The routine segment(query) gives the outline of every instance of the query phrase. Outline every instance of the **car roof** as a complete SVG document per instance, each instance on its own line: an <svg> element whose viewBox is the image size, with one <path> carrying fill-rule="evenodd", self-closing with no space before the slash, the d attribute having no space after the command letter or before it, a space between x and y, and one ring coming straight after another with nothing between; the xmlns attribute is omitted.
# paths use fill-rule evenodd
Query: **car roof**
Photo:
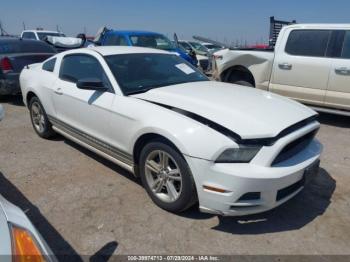
<svg viewBox="0 0 350 262"><path fill-rule="evenodd" d="M38 41L34 39L25 39L14 37L0 37L0 43L10 43L14 42L29 43L34 43L39 45L45 42Z"/></svg>
<svg viewBox="0 0 350 262"><path fill-rule="evenodd" d="M283 27L286 28L305 29L331 29L329 30L338 29L350 29L350 24L315 24L309 23L311 24L294 24Z"/></svg>
<svg viewBox="0 0 350 262"><path fill-rule="evenodd" d="M28 32L36 32L39 33L37 32L41 33L39 32L46 33L62 33L57 31L43 30L25 30L21 33Z"/></svg>
<svg viewBox="0 0 350 262"><path fill-rule="evenodd" d="M172 53L163 50L157 49L140 47L122 46L93 46L95 47L91 47L87 48L95 51L99 53L104 56L114 55L123 54L145 53L164 54L170 54ZM73 50L79 52L78 49Z"/></svg>
<svg viewBox="0 0 350 262"><path fill-rule="evenodd" d="M107 33L111 33L126 35L162 35L162 34L154 32L148 31L132 30L111 30Z"/></svg>

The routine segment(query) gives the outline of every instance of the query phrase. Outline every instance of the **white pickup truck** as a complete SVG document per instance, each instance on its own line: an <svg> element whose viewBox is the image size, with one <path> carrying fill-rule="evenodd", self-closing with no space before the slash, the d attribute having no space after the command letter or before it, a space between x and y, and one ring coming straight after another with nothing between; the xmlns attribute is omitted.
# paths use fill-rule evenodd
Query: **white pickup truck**
<svg viewBox="0 0 350 262"><path fill-rule="evenodd" d="M274 50L232 50L226 49L215 53L213 61L213 76L216 80L250 86L284 95L311 106L316 110L346 115L350 115L350 24L295 24L283 28L280 33Z"/></svg>

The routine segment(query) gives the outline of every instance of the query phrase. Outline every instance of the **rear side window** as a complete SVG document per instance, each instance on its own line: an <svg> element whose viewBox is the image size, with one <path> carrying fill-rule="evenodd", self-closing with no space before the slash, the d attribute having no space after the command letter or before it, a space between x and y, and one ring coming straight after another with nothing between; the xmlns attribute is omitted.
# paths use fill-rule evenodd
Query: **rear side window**
<svg viewBox="0 0 350 262"><path fill-rule="evenodd" d="M350 31L346 31L343 45L342 53L341 57L343 58L350 59Z"/></svg>
<svg viewBox="0 0 350 262"><path fill-rule="evenodd" d="M56 61L56 58L52 58L54 59L51 59L47 61L43 64L42 69L49 72L53 72L54 70L55 65Z"/></svg>
<svg viewBox="0 0 350 262"><path fill-rule="evenodd" d="M76 55L68 55L64 57L62 61L59 75L60 79L71 82L76 83L81 79L92 78L98 79L108 85L108 80L106 76L102 67L97 59L89 55L78 54Z"/></svg>
<svg viewBox="0 0 350 262"><path fill-rule="evenodd" d="M111 46L126 46L128 45L126 40L125 37L112 34L113 35L107 35L106 38L104 45Z"/></svg>
<svg viewBox="0 0 350 262"><path fill-rule="evenodd" d="M295 30L290 33L286 46L285 52L291 55L301 56L320 57L325 57L327 48L331 33L331 30Z"/></svg>

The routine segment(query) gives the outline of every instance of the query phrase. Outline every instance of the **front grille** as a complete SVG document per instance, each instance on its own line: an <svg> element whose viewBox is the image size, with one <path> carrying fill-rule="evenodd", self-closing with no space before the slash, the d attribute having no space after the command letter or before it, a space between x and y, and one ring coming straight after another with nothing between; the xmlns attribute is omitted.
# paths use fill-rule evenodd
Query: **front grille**
<svg viewBox="0 0 350 262"><path fill-rule="evenodd" d="M279 201L291 195L301 188L305 183L305 178L303 177L302 179L295 183L287 187L282 189L277 192L276 201Z"/></svg>
<svg viewBox="0 0 350 262"><path fill-rule="evenodd" d="M315 136L317 132L317 130L315 130L301 137L290 143L286 146L283 149L277 156L274 161L273 160L272 166L276 165L291 158L298 153L308 146Z"/></svg>
<svg viewBox="0 0 350 262"><path fill-rule="evenodd" d="M202 60L199 60L200 65L203 70L206 71L208 69L209 61L206 59Z"/></svg>

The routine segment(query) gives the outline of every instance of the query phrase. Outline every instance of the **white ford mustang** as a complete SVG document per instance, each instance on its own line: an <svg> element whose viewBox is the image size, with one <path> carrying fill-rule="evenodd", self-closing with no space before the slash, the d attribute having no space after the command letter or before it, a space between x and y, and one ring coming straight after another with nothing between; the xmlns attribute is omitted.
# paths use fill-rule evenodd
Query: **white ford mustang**
<svg viewBox="0 0 350 262"><path fill-rule="evenodd" d="M201 211L224 215L243 215L261 212L274 208L297 194L308 180L317 173L322 146L314 137L319 127L314 111L294 101L266 92L229 84L209 81L207 77L176 55L159 50L131 47L95 47L86 49L78 49L60 53L40 64L31 65L22 71L20 81L24 102L29 107L33 128L40 137L48 138L57 132L114 162L140 177L144 186L152 200L161 208L174 212L184 211L198 201Z"/></svg>

